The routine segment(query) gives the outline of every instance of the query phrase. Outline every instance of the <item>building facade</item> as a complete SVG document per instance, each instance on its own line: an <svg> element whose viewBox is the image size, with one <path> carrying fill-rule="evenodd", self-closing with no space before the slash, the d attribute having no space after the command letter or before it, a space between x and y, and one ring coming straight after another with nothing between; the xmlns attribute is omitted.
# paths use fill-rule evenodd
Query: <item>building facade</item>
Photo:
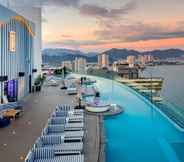
<svg viewBox="0 0 184 162"><path fill-rule="evenodd" d="M62 67L65 67L70 70L73 70L72 63L72 61L63 61L62 63Z"/></svg>
<svg viewBox="0 0 184 162"><path fill-rule="evenodd" d="M0 5L0 68L1 88L0 86L1 94L1 99L6 96L9 101L16 101L28 95L31 90L32 86L34 69L33 48L34 44L35 28L34 24L26 19L15 12Z"/></svg>
<svg viewBox="0 0 184 162"><path fill-rule="evenodd" d="M129 65L129 67L134 67L135 63L135 56L129 55L131 56L127 56L127 62Z"/></svg>
<svg viewBox="0 0 184 162"><path fill-rule="evenodd" d="M113 66L113 71L117 72L117 74L121 77L125 79L138 79L139 77L139 71L137 67L130 67L128 63L114 63Z"/></svg>
<svg viewBox="0 0 184 162"><path fill-rule="evenodd" d="M1 4L7 8L14 11L28 20L34 23L35 27L35 35L33 45L33 56L34 64L33 66L36 71L33 76L34 79L39 75L41 74L42 56L41 57L42 43L42 10L40 5L38 5L38 1L35 1L35 3L29 3L29 1L25 2L26 1L12 0L0 0L0 4Z"/></svg>
<svg viewBox="0 0 184 162"><path fill-rule="evenodd" d="M139 54L138 59L139 64L145 66L146 64L154 61L154 57L151 55L140 55Z"/></svg>
<svg viewBox="0 0 184 162"><path fill-rule="evenodd" d="M86 67L87 69L86 59L82 58L76 58L74 62L74 66L75 66L74 70L76 73L85 74L86 74Z"/></svg>
<svg viewBox="0 0 184 162"><path fill-rule="evenodd" d="M109 56L107 54L103 53L103 54L98 55L98 64L100 68L106 68L104 67L108 68L109 66Z"/></svg>
<svg viewBox="0 0 184 162"><path fill-rule="evenodd" d="M33 76L34 79L38 77L37 76L41 74L42 57L41 52L42 54L42 24L42 9L39 7L33 7L23 6L25 7L13 6L14 5L10 6L12 10L13 10L24 17L28 20L34 23L35 27L35 33L33 45L33 56L34 64L33 66L36 71Z"/></svg>

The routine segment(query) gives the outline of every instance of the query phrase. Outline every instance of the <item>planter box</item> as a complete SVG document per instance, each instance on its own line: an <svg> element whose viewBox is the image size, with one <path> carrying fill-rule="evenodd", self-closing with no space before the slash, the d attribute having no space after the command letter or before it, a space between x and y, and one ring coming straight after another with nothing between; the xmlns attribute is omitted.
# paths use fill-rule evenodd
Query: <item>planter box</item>
<svg viewBox="0 0 184 162"><path fill-rule="evenodd" d="M41 90L41 85L37 85L35 86L36 88L35 87L36 92L40 92Z"/></svg>
<svg viewBox="0 0 184 162"><path fill-rule="evenodd" d="M2 128L8 126L10 123L10 119L3 117L5 118L0 118L0 128Z"/></svg>

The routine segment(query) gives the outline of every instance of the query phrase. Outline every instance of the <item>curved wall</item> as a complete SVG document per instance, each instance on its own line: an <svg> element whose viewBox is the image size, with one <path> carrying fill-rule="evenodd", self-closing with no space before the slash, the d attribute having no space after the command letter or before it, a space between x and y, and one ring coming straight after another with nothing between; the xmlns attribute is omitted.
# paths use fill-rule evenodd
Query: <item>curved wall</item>
<svg viewBox="0 0 184 162"><path fill-rule="evenodd" d="M30 83L30 76L32 76L33 60L33 33L34 29L33 28L34 24L28 21L14 12L1 6L0 10L0 14L4 13L6 11L7 15L12 15L12 17L8 17L6 21L3 22L0 18L1 23L0 30L0 75L3 76L5 75L8 76L8 80L17 80L18 82L18 88L21 88L21 94L17 97L20 98L25 96L29 93ZM9 48L10 44L10 39L9 39L11 31L15 32L15 45L16 49L12 52ZM23 72L24 76L20 77L18 73Z"/></svg>

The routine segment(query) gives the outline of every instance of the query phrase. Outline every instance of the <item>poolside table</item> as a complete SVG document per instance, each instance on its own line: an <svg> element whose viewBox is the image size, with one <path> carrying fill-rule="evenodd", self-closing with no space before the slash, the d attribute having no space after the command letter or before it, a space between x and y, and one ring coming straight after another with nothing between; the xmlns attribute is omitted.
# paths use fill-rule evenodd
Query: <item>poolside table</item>
<svg viewBox="0 0 184 162"><path fill-rule="evenodd" d="M8 118L11 119L15 119L20 116L20 115L22 111L20 110L19 110L12 109L8 110L4 112L3 111L3 116Z"/></svg>

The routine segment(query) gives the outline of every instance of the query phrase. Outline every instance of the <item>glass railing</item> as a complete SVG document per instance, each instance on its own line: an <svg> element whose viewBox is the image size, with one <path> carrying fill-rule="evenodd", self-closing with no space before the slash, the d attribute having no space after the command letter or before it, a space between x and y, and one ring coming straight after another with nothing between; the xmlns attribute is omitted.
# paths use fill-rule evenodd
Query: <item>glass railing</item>
<svg viewBox="0 0 184 162"><path fill-rule="evenodd" d="M162 101L157 102L153 100L152 101L151 90L150 93L141 93L141 92L137 90L132 87L130 87L131 89L135 90L135 91L143 96L151 102L158 108L168 117L181 128L184 129L184 109L177 105L173 103L172 103L166 99L162 97Z"/></svg>
<svg viewBox="0 0 184 162"><path fill-rule="evenodd" d="M171 119L179 126L183 129L184 129L184 110L180 107L177 105L166 100L163 100L163 101L159 103L155 103L158 108L163 112Z"/></svg>
<svg viewBox="0 0 184 162"><path fill-rule="evenodd" d="M152 97L155 95L157 95L160 93L156 93L150 92L152 91L146 93L142 92L141 92L133 87L127 85L128 87L132 89L138 93L142 96L143 96L151 102L168 117L181 128L184 129L184 109L177 105L173 103L172 103L166 99L162 97L161 96L161 101L154 101ZM119 82L117 81L121 78L117 76L109 76L111 75L106 76L96 75L91 75L94 76L98 76L109 79L114 79L112 80Z"/></svg>

